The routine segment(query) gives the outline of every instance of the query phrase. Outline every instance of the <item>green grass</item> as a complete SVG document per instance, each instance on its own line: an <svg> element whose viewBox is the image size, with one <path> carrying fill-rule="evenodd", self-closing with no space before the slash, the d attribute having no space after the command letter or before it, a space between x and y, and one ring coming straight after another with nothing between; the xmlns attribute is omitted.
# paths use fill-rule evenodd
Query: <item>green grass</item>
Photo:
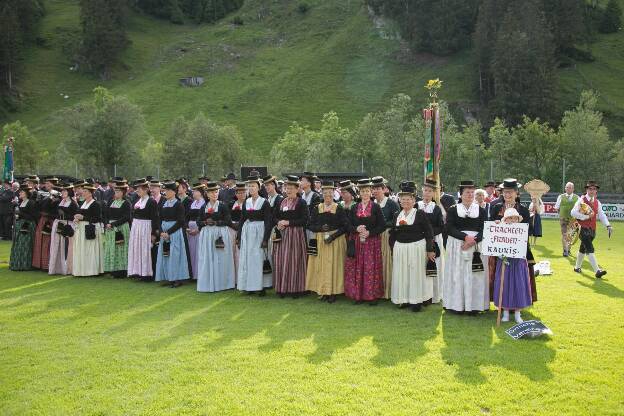
<svg viewBox="0 0 624 416"><path fill-rule="evenodd" d="M48 276L40 272L11 273L3 263L0 270L0 414L13 415L40 414L276 414L376 414L617 415L624 409L624 363L622 359L624 290L622 278L624 227L616 223L614 237L608 240L603 229L597 234L597 258L609 272L605 279L596 282L586 262L583 275L572 273L572 259L561 259L556 222L545 221L545 235L536 249L538 259L551 259L554 275L538 278L539 301L524 316L541 319L555 332L551 338L514 341L503 332L508 325L496 329L494 311L475 318L444 314L439 306L432 306L418 314L401 310L386 302L374 308L354 305L343 298L333 305L319 302L312 296L299 300L249 297L233 291L200 295L189 284L177 290L125 280ZM0 245L0 259L7 260L9 245Z"/></svg>
<svg viewBox="0 0 624 416"><path fill-rule="evenodd" d="M78 28L78 7L76 0L46 0L47 14L41 24L41 36L47 40L47 47L32 47L26 53L24 76L20 82L25 98L24 108L11 119L20 119L35 132L51 151L70 133L59 118L59 110L90 97L94 86L104 85L115 93L126 95L143 108L150 134L162 141L175 117L182 115L192 118L200 110L217 122L238 125L253 154L246 163L264 163L274 141L283 134L293 121L318 127L323 112L337 111L347 126L352 126L367 113L386 107L391 96L403 92L424 103L427 99L423 86L427 79L438 77L446 81L442 96L454 106L478 101L474 90L470 52L466 51L449 58L421 56L409 63L398 59L402 48L397 41L382 39L372 24L361 0L309 0L310 10L305 16L296 11L298 2L247 0L241 10L214 25L178 25L136 14L130 16L129 34L132 44L123 57L124 66L116 69L113 80L105 82L87 75L68 71L70 65L61 54L58 28ZM592 48L597 61L561 71L561 109L575 106L582 88L595 88L601 93L601 108L607 112L607 120L616 138L624 134L624 90L622 81L624 32L600 37ZM207 81L202 87L191 89L178 86L178 77L203 74ZM244 19L244 26L236 27L228 24L235 15ZM261 10L268 11L263 19L257 19Z"/></svg>

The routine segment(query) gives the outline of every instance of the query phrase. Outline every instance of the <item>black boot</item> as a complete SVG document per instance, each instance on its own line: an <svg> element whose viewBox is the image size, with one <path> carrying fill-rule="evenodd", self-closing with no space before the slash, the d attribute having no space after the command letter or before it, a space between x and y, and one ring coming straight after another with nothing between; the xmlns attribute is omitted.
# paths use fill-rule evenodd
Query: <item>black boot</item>
<svg viewBox="0 0 624 416"><path fill-rule="evenodd" d="M414 312L420 312L422 308L422 304L414 304L416 305L411 305L411 311Z"/></svg>

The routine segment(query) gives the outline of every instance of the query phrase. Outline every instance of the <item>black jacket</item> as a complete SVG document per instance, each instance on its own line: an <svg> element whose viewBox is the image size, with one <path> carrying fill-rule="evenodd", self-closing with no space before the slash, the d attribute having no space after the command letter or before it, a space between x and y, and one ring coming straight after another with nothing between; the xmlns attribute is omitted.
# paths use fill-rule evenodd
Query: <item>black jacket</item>
<svg viewBox="0 0 624 416"><path fill-rule="evenodd" d="M371 236L379 235L385 231L386 227L386 222L381 209L380 206L371 200L368 204L372 204L371 215L367 217L358 217L357 214L361 203L359 203L352 208L348 213L348 231L351 233L356 233L358 225L364 225Z"/></svg>
<svg viewBox="0 0 624 416"><path fill-rule="evenodd" d="M460 218L457 213L457 205L453 205L447 212L447 222L446 227L448 235L463 241L467 234L462 231L473 231L477 232L476 241L481 241L483 237L484 222L486 221L487 215L484 208L479 208L479 216L475 218L464 217L466 218Z"/></svg>
<svg viewBox="0 0 624 416"><path fill-rule="evenodd" d="M259 210L249 211L246 208L246 202L243 206L242 214L237 233L237 241L241 241L242 230L245 222L250 221L260 221L264 223L264 227L263 242L268 242L270 235L273 222L273 212L268 200L265 200Z"/></svg>
<svg viewBox="0 0 624 416"><path fill-rule="evenodd" d="M317 233L327 231L337 231L330 237L333 240L346 233L348 228L347 212L343 207L337 204L335 213L327 212L318 212L325 205L321 202L316 208L311 210L311 215L308 228L311 231Z"/></svg>
<svg viewBox="0 0 624 416"><path fill-rule="evenodd" d="M400 210L393 218L389 238L389 244L393 249L395 242L406 243L411 243L426 239L426 252L434 252L434 237L433 230L427 218L427 214L423 210L417 209L413 224L409 225L396 225Z"/></svg>
<svg viewBox="0 0 624 416"><path fill-rule="evenodd" d="M309 214L306 202L301 198L297 197L294 210L283 211L281 208L281 204L277 208L274 219L275 223L279 222L281 220L289 220L289 227L302 227L306 226L308 222Z"/></svg>

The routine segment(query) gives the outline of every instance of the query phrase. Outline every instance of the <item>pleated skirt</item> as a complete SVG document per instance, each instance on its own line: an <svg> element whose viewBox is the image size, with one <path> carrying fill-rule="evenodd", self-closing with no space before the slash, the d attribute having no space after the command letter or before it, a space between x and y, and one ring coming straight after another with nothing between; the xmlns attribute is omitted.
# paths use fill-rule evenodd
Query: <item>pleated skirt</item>
<svg viewBox="0 0 624 416"><path fill-rule="evenodd" d="M394 246L393 255L393 266L391 300L393 304L410 304L414 305L422 303L433 298L433 278L430 276L426 276L426 240L409 243L404 243L396 242Z"/></svg>
<svg viewBox="0 0 624 416"><path fill-rule="evenodd" d="M264 260L268 258L267 250L261 247L265 231L264 222L260 221L246 221L241 232L241 237L237 281L237 289L243 291L258 291L272 286L272 273L263 274L263 266Z"/></svg>
<svg viewBox="0 0 624 416"><path fill-rule="evenodd" d="M151 250L152 246L151 235L152 237L152 228L150 220L134 219L130 231L128 246L128 276L136 276L147 277L153 275L152 258Z"/></svg>
<svg viewBox="0 0 624 416"><path fill-rule="evenodd" d="M231 289L235 287L235 274L233 246L230 232L228 227L222 226L206 226L201 229L198 242L198 264L197 287L197 292L214 292ZM216 248L216 242L219 237L223 240L224 248Z"/></svg>
<svg viewBox="0 0 624 416"><path fill-rule="evenodd" d="M345 258L345 295L350 298L357 301L373 301L382 298L384 294L383 273L383 266L381 248L381 236L369 236L363 243L357 234L354 234L349 237L355 240L355 258Z"/></svg>
<svg viewBox="0 0 624 416"><path fill-rule="evenodd" d="M43 215L39 220L35 232L34 245L33 249L32 264L33 268L45 270L48 270L49 264L49 260L51 239L51 235L43 234L43 229L46 223L50 221L49 217Z"/></svg>
<svg viewBox="0 0 624 416"><path fill-rule="evenodd" d="M303 227L288 227L281 231L282 238L280 242L274 243L273 252L273 268L274 286L276 293L280 294L295 293L300 293L305 291L307 261L306 236Z"/></svg>
<svg viewBox="0 0 624 416"><path fill-rule="evenodd" d="M21 219L16 221L14 228L14 239L11 248L9 268L14 271L24 271L32 269L32 260L35 228L36 226L34 222ZM23 226L29 231L25 233L20 232ZM28 225L24 225L25 222Z"/></svg>
<svg viewBox="0 0 624 416"><path fill-rule="evenodd" d="M508 264L505 267L505 274L503 282L502 303L502 308L507 309L522 309L532 305L532 301L531 286L528 265L526 259L520 259L512 258L507 260ZM501 283L502 259L497 259L496 270L496 275L493 287L493 297L495 306L499 307L499 299Z"/></svg>
<svg viewBox="0 0 624 416"><path fill-rule="evenodd" d="M86 276L96 276L104 272L104 260L103 228L102 224L95 224L95 239L87 240L85 233L85 227L88 223L84 221L80 221L75 227L75 232L73 242L73 261L72 274L77 277Z"/></svg>
<svg viewBox="0 0 624 416"><path fill-rule="evenodd" d="M104 236L104 272L125 271L128 267L128 245L130 232L130 228L128 222L119 226L106 230ZM117 231L121 232L124 238L124 242L121 244L117 244L115 236Z"/></svg>
<svg viewBox="0 0 624 416"><path fill-rule="evenodd" d="M320 295L335 295L344 293L344 265L346 254L346 239L344 235L337 238L329 244L324 243L324 233L317 233L316 237L318 244L318 256L308 256L308 261L306 277L306 290L312 291ZM333 230L330 234L336 233Z"/></svg>
<svg viewBox="0 0 624 416"><path fill-rule="evenodd" d="M73 228L73 222L71 221L56 219L53 224L51 238L50 253L48 273L52 275L58 274L63 275L68 275L72 274L73 258L73 237L64 237L57 233L58 226L61 225L70 224Z"/></svg>
<svg viewBox="0 0 624 416"><path fill-rule="evenodd" d="M158 247L158 251L157 255L155 281L176 281L189 279L190 274L185 241L183 233L185 232L182 228L169 235L170 249L169 256L164 256L163 251L164 245L162 239ZM168 229L174 225L176 221L163 221L160 229Z"/></svg>
<svg viewBox="0 0 624 416"><path fill-rule="evenodd" d="M382 268L383 275L384 289L384 299L390 299L392 291L391 290L393 278L392 270L393 268L393 256L389 241L389 230L385 230L381 235Z"/></svg>
<svg viewBox="0 0 624 416"><path fill-rule="evenodd" d="M475 245L464 253L462 249L463 241L450 236L448 236L444 269L443 300L443 306L447 309L458 311L484 311L489 309L489 284L487 259L485 256L481 256L485 270L480 272L472 272L472 257L475 250Z"/></svg>

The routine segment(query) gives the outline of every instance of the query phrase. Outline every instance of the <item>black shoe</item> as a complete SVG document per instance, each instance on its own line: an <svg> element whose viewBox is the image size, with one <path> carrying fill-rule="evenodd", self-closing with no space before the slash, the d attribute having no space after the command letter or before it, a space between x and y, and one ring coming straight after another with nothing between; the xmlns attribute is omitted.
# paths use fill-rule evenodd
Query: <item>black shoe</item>
<svg viewBox="0 0 624 416"><path fill-rule="evenodd" d="M279 293L279 297L283 299L284 297L285 299L286 294L284 293Z"/></svg>
<svg viewBox="0 0 624 416"><path fill-rule="evenodd" d="M328 297L325 295L323 295L318 298L321 301L327 301Z"/></svg>
<svg viewBox="0 0 624 416"><path fill-rule="evenodd" d="M368 302L368 305L371 306L377 306L378 302L379 301L376 300Z"/></svg>
<svg viewBox="0 0 624 416"><path fill-rule="evenodd" d="M598 270L595 275L596 278L601 278L608 273L606 272L608 271L602 270Z"/></svg>
<svg viewBox="0 0 624 416"><path fill-rule="evenodd" d="M262 289L262 290L258 292L258 296L261 297L262 297L266 296L266 292L265 289Z"/></svg>
<svg viewBox="0 0 624 416"><path fill-rule="evenodd" d="M576 268L575 266L574 271L574 272L579 273L581 273L581 268Z"/></svg>
<svg viewBox="0 0 624 416"><path fill-rule="evenodd" d="M355 306L356 305L359 305L363 303L361 300L357 300L359 301L354 301Z"/></svg>
<svg viewBox="0 0 624 416"><path fill-rule="evenodd" d="M417 304L415 305L411 305L411 311L414 312L420 312L422 308L422 306L421 304Z"/></svg>
<svg viewBox="0 0 624 416"><path fill-rule="evenodd" d="M328 297L327 300L328 303L334 303L336 300L336 296L334 295L332 295Z"/></svg>

